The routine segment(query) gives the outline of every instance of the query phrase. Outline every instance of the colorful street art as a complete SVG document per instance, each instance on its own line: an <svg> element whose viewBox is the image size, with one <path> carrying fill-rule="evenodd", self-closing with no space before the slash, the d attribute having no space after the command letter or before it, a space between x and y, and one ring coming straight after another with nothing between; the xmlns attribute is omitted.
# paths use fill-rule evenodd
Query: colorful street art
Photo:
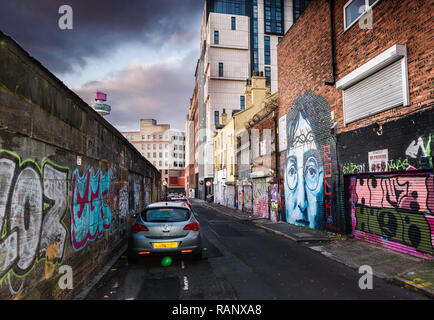
<svg viewBox="0 0 434 320"><path fill-rule="evenodd" d="M268 201L269 203L268 194L268 184L264 181L257 181L257 178L253 183L253 215L260 217L262 217L268 219L269 217L269 208Z"/></svg>
<svg viewBox="0 0 434 320"><path fill-rule="evenodd" d="M78 168L74 171L72 176L71 195L71 239L74 250L78 251L84 248L88 242L102 237L104 231L110 230L112 215L110 207L107 200L110 186L110 179L111 171L109 170L103 175L100 168L95 175L90 167L81 177Z"/></svg>
<svg viewBox="0 0 434 320"><path fill-rule="evenodd" d="M67 230L63 223L67 208L67 180L69 172L69 168L57 165L49 160L44 160L40 166L34 161L29 159L22 161L19 155L8 150L0 149L0 223L1 229L0 252L0 284L7 278L10 284L10 275L23 279L34 269L35 265L45 259L46 274L53 265L60 265L63 260ZM10 287L11 293L18 292Z"/></svg>
<svg viewBox="0 0 434 320"><path fill-rule="evenodd" d="M278 185L276 184L272 184L269 189L270 197L270 220L273 222L278 222L279 220L279 212L278 214L279 206L279 202Z"/></svg>
<svg viewBox="0 0 434 320"><path fill-rule="evenodd" d="M230 208L234 208L235 206L235 187L233 186L227 186L226 191L226 206Z"/></svg>
<svg viewBox="0 0 434 320"><path fill-rule="evenodd" d="M244 184L243 187L243 212L250 213L252 213L253 209L253 194L252 185L246 184Z"/></svg>
<svg viewBox="0 0 434 320"><path fill-rule="evenodd" d="M324 229L327 224L332 225L334 216L331 211L332 203L332 158L333 154L330 143L325 143L329 137L331 121L330 116L330 109L327 103L323 98L312 93L308 93L298 96L287 115L287 138L288 148L286 152L284 179L284 185L286 213L286 221L292 224L318 229ZM320 115L329 116L323 120Z"/></svg>
<svg viewBox="0 0 434 320"><path fill-rule="evenodd" d="M362 177L352 177L350 188L352 211L352 220L353 234L358 238L379 244L392 249L422 257L434 253L434 177L432 173L424 173L406 174L371 175Z"/></svg>

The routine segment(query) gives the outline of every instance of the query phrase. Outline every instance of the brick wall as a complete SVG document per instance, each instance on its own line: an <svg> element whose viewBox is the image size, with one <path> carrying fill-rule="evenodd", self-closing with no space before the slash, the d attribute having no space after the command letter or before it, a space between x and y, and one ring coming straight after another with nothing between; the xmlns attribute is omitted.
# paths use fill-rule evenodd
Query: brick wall
<svg viewBox="0 0 434 320"><path fill-rule="evenodd" d="M318 229L323 229L345 233L345 220L341 215L343 210L339 210L339 180L338 165L336 153L336 138L330 129L332 125L331 110L336 111L338 95L337 89L324 83L332 80L330 14L328 1L320 0L311 2L304 12L296 22L289 30L278 46L279 76L279 100L278 119L286 115L287 121L286 136L288 140L288 149L280 153L281 176L283 180L281 193L285 194L286 220L291 223ZM303 175L299 172L310 172Z"/></svg>
<svg viewBox="0 0 434 320"><path fill-rule="evenodd" d="M132 212L139 212L147 202L159 200L161 188L160 174L120 133L38 62L32 58L11 39L0 32L0 146L0 222L2 237L0 248L0 299L70 299L88 284L114 254L125 244ZM65 265L72 267L72 288L62 289L59 285L60 267Z"/></svg>
<svg viewBox="0 0 434 320"><path fill-rule="evenodd" d="M433 85L434 73L433 68L432 31L433 27L432 10L434 2L430 0L407 1L381 0L372 8L373 18L372 29L360 29L358 22L344 32L343 15L343 8L348 0L337 0L335 4L336 58L336 79L338 80L395 44L407 45L410 106L404 108L398 107L363 119L344 126L342 111L342 97L340 93L337 97L338 108L336 115L340 132L350 131L356 128L370 125L376 122L382 123L392 120L433 107L434 99Z"/></svg>

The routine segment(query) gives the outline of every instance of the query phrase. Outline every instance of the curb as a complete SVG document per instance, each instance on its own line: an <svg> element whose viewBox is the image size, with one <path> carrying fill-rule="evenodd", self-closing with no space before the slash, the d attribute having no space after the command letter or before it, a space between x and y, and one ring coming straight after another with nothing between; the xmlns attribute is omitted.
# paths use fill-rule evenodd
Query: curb
<svg viewBox="0 0 434 320"><path fill-rule="evenodd" d="M267 231L276 235L281 236L296 242L330 242L336 240L334 239L328 239L311 237L309 238L299 238L293 237L289 235L279 231L269 228L257 223L254 223L256 227L263 229Z"/></svg>
<svg viewBox="0 0 434 320"><path fill-rule="evenodd" d="M423 288L421 288L411 284L408 284L408 280L406 280L398 276L395 276L391 281L396 284L400 285L404 287L423 294L427 296L432 299L434 299L434 292L431 290Z"/></svg>
<svg viewBox="0 0 434 320"><path fill-rule="evenodd" d="M403 276L403 275L416 270L419 268L412 268L412 269L402 272L390 279L393 283L400 285L404 287L423 294L427 296L432 299L434 299L434 291L426 288L420 287L408 282L413 282L410 280L406 280Z"/></svg>
<svg viewBox="0 0 434 320"><path fill-rule="evenodd" d="M116 262L126 251L128 247L128 245L124 245L115 256L113 256L103 269L94 277L92 281L81 290L80 293L75 296L72 300L84 300L93 288L101 279L112 267Z"/></svg>

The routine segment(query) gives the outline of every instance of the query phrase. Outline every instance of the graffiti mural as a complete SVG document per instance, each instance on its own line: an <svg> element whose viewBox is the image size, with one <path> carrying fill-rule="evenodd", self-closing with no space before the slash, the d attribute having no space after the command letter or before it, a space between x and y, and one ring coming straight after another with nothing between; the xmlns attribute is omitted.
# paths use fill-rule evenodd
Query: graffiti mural
<svg viewBox="0 0 434 320"><path fill-rule="evenodd" d="M0 223L1 229L0 252L0 277L2 282L7 276L10 281L10 274L22 278L29 274L38 262L45 260L45 267L61 264L63 258L67 231L63 223L67 208L67 180L69 172L68 168L55 164L49 160L44 160L40 166L33 160L21 160L20 156L12 152L0 148Z"/></svg>
<svg viewBox="0 0 434 320"><path fill-rule="evenodd" d="M279 218L279 211L278 213L279 206L279 202L278 185L276 184L272 184L269 189L270 195L270 220L274 222L276 222L280 221Z"/></svg>
<svg viewBox="0 0 434 320"><path fill-rule="evenodd" d="M244 184L243 187L243 212L250 213L252 213L253 209L253 196L252 185Z"/></svg>
<svg viewBox="0 0 434 320"><path fill-rule="evenodd" d="M227 186L226 191L226 206L230 208L234 208L235 206L235 190L234 186Z"/></svg>
<svg viewBox="0 0 434 320"><path fill-rule="evenodd" d="M334 226L335 213L331 212L333 195L332 190L332 158L335 153L334 144L325 142L330 142L330 109L327 103L323 98L311 93L298 96L287 115L287 141L288 147L285 158L284 185L286 212L286 221L292 224L318 229L324 229L327 225ZM326 117L322 119L319 115Z"/></svg>
<svg viewBox="0 0 434 320"><path fill-rule="evenodd" d="M353 177L350 188L352 209L352 222L353 232L357 238L375 242L395 250L422 256L427 253L434 253L434 174L399 174L358 177Z"/></svg>
<svg viewBox="0 0 434 320"><path fill-rule="evenodd" d="M102 237L104 231L110 230L112 215L108 199L110 184L110 180L111 170L109 170L103 175L100 168L94 175L90 167L81 177L78 168L74 171L72 176L71 197L71 239L74 250L78 251L84 248L88 241L93 241Z"/></svg>
<svg viewBox="0 0 434 320"><path fill-rule="evenodd" d="M268 184L264 181L255 181L253 184L253 215L260 217L266 218L268 219L269 217L268 198Z"/></svg>

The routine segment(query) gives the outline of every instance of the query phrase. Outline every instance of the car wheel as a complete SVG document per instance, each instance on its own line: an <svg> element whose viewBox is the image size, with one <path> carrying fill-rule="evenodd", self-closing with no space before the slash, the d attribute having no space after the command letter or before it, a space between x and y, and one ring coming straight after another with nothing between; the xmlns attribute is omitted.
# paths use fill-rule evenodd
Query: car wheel
<svg viewBox="0 0 434 320"><path fill-rule="evenodd" d="M202 259L202 255L203 251L202 248L198 253L194 254L193 254L192 258L194 259L192 260L198 261Z"/></svg>

